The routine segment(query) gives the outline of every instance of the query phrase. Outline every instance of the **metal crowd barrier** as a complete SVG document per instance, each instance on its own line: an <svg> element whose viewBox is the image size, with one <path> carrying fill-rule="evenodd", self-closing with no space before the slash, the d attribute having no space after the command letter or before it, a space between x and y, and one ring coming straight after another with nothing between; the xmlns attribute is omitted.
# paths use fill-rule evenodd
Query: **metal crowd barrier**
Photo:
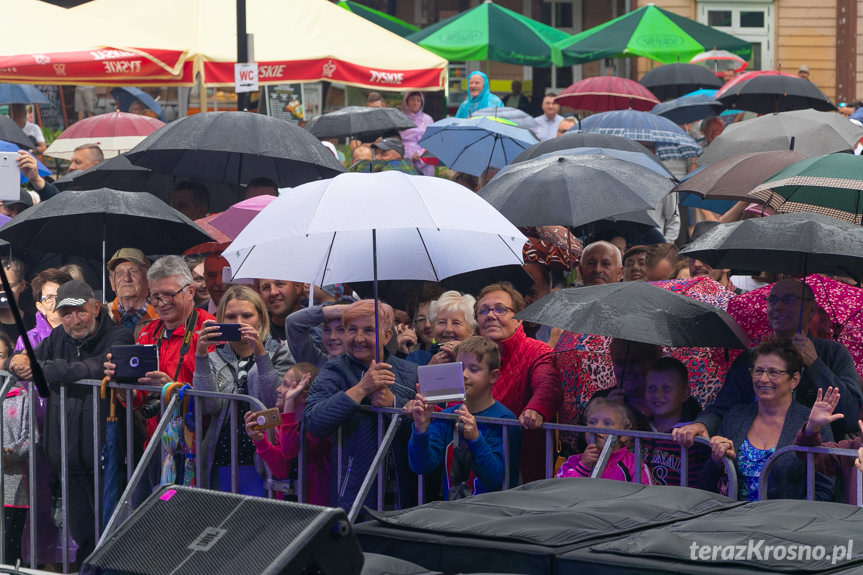
<svg viewBox="0 0 863 575"><path fill-rule="evenodd" d="M645 439L670 439L671 435L666 433L620 430L566 424L544 423L542 427L546 434L545 474L547 479L553 477L554 459L552 436L554 431L566 431L600 433L607 436L602 452L591 473L591 477L601 477L618 437L622 436L634 438L634 450L638 455L638 461L632 481L641 484L641 442ZM369 406L360 406L361 411L376 413L378 418L378 437L379 449L366 475L360 490L355 499L349 514L350 521L355 522L377 474L377 511L383 510L383 462L398 427L402 422L403 410L395 408L376 408ZM509 454L508 427L521 427L519 420L485 417L475 417L477 423L502 425L502 441L504 449L505 476L503 489L507 489L510 483L509 472ZM737 476L733 460L724 456L723 461L728 479L728 495L732 500L737 498ZM680 474L681 486L688 485L688 448L681 447ZM337 439L338 458L337 485L341 484L341 466L342 452L341 433ZM431 412L431 419L458 420L459 415L440 412ZM393 416L386 434L382 435L383 419L386 414ZM423 477L418 475L418 500L423 502ZM695 437L696 443L709 445L709 438Z"/></svg>
<svg viewBox="0 0 863 575"><path fill-rule="evenodd" d="M103 532L101 528L102 504L101 449L101 421L99 388L103 382L97 380L81 380L77 382L59 385L60 402L61 500L62 529L61 536L63 543L62 555L63 573L69 573L68 488L68 473L66 405L67 385L83 385L92 387L94 438L94 519L97 548L122 521L122 517L133 510L131 499L136 487L147 472L149 464L157 451L164 455L161 439L162 433L173 416L173 411L178 401L177 394L172 395L169 403L160 402L160 421L137 466L134 464L135 454L133 442L133 391L144 391L162 393L162 387L109 382L107 388L124 392L126 416L126 462L127 484ZM238 414L237 401L247 402L253 410L262 410L267 408L258 398L246 395L204 391L188 388L183 391L190 396L229 401L230 426L236 430ZM29 457L28 481L29 499L29 547L30 565L34 570L37 565L36 473L34 457ZM203 437L201 407L194 409L195 429L196 477L202 478L201 444ZM35 402L39 400L32 383L28 382L30 453L39 448L32 439L35 435ZM231 477L232 493L238 491L238 448L237 433L231 433ZM0 378L6 377L0 388L0 402L4 401L14 381L8 372L0 371ZM0 565L3 559L5 536L5 518L0 512ZM0 456L0 494L4 494L3 459ZM266 486L274 484L268 468L267 469ZM4 445L2 424L0 426L0 445ZM45 438L40 436L40 444ZM272 489L267 494L272 497Z"/></svg>
<svg viewBox="0 0 863 575"><path fill-rule="evenodd" d="M759 500L766 499L769 471L772 466L780 456L790 452L806 452L806 465L807 471L806 476L807 500L814 500L814 494L815 471L814 458L815 454L826 454L857 458L858 450L822 447L790 445L778 449L764 462L759 480ZM855 475L856 479L856 503L857 507L863 507L863 472L857 468Z"/></svg>

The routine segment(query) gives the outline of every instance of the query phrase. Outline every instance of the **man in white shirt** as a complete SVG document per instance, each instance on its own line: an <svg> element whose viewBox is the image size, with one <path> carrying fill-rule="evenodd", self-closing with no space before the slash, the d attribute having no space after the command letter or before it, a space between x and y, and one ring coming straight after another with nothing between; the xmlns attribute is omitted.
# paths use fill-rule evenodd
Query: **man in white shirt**
<svg viewBox="0 0 863 575"><path fill-rule="evenodd" d="M550 93L545 96L542 103L543 114L535 118L539 125L535 132L540 141L546 141L557 137L558 124L564 119L559 113L560 106L555 101L556 94Z"/></svg>
<svg viewBox="0 0 863 575"><path fill-rule="evenodd" d="M38 154L43 154L47 147L44 136L40 127L36 124L27 121L27 113L25 104L11 104L10 109L10 114L12 119L32 141L35 149Z"/></svg>

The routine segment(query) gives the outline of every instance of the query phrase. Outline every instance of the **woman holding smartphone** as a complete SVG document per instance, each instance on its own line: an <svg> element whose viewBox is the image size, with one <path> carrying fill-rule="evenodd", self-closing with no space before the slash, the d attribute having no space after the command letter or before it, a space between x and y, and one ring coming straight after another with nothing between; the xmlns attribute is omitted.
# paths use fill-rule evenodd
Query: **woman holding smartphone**
<svg viewBox="0 0 863 575"><path fill-rule="evenodd" d="M263 301L253 289L245 286L231 286L222 297L216 314L217 322L204 322L198 339L193 387L200 390L250 395L260 400L268 407L275 407L277 387L287 369L294 363L286 345L269 336L269 318ZM238 402L235 426L232 430L228 401L200 398L198 405L204 415L210 416L210 423L201 446L202 476L199 480L199 486L231 492L231 437L235 435L238 448L238 491L243 494L265 496L266 491L262 477L263 465L256 462L254 445L245 432L244 414L250 410L247 402ZM221 330L219 324L239 324L238 330L232 327ZM215 344L214 352L207 353L208 347ZM238 339L224 341L229 337ZM261 473L256 468L259 464Z"/></svg>

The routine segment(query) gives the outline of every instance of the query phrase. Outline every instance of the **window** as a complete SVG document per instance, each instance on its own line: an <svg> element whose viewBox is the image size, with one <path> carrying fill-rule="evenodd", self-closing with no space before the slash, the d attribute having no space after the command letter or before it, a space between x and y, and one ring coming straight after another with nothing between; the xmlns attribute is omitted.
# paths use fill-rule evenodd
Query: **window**
<svg viewBox="0 0 863 575"><path fill-rule="evenodd" d="M708 13L708 25L714 27L732 27L732 11L728 10L710 10Z"/></svg>
<svg viewBox="0 0 863 575"><path fill-rule="evenodd" d="M764 28L764 21L765 15L763 11L740 11L740 28Z"/></svg>

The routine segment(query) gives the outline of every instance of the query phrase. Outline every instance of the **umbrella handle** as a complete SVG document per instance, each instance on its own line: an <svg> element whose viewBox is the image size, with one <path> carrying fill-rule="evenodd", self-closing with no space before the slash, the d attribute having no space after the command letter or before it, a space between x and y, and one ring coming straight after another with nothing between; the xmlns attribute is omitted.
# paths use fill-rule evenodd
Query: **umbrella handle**
<svg viewBox="0 0 863 575"><path fill-rule="evenodd" d="M181 386L178 393L179 398L183 403L182 409L184 413L188 413L189 409L189 403L192 396L185 396L184 392L188 389L191 389L191 385L187 384L182 384L182 388Z"/></svg>
<svg viewBox="0 0 863 575"><path fill-rule="evenodd" d="M185 384L178 382L170 382L164 386L162 392L162 400L165 405L167 405L169 401L172 394L179 389L182 388Z"/></svg>
<svg viewBox="0 0 863 575"><path fill-rule="evenodd" d="M109 379L110 378L106 376L102 378L102 379L100 387L100 395L101 399L105 399L107 398L107 394Z"/></svg>
<svg viewBox="0 0 863 575"><path fill-rule="evenodd" d="M110 398L110 412L107 421L112 422L117 421L116 412L115 390L110 388L110 395L108 392L108 384L110 380L107 376L102 379L99 392L102 400L106 399L107 394Z"/></svg>

